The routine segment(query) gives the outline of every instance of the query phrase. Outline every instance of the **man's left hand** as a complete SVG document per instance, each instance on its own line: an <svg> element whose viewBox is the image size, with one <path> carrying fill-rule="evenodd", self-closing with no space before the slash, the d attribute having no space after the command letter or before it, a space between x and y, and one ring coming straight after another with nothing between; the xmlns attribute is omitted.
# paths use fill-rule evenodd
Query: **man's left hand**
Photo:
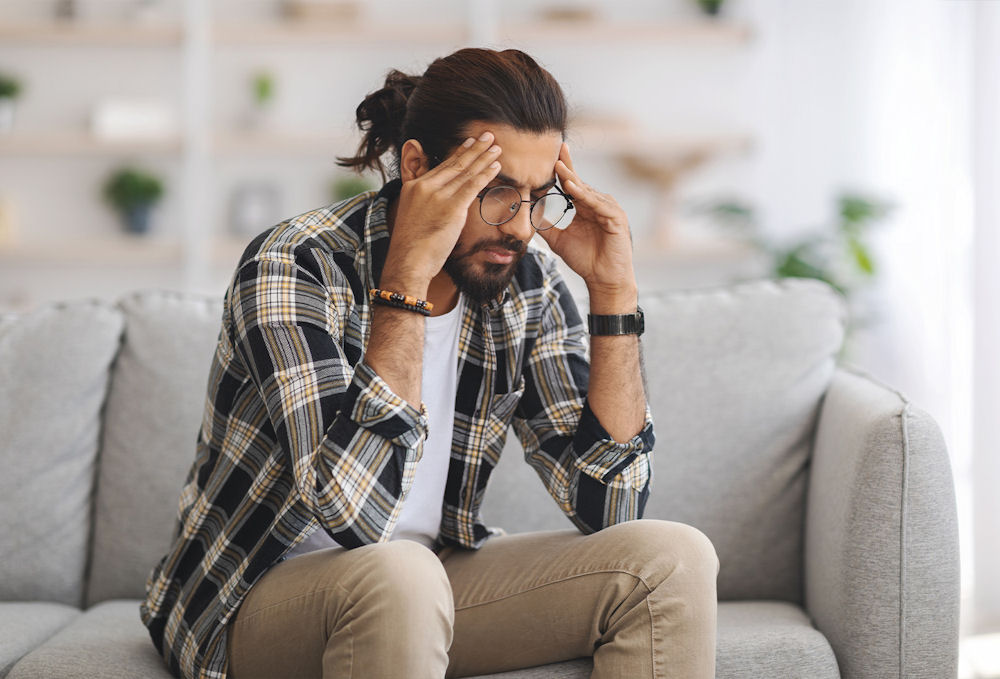
<svg viewBox="0 0 1000 679"><path fill-rule="evenodd" d="M583 278L590 292L592 304L600 299L615 306L623 305L635 307L636 284L632 260L632 243L627 216L612 196L597 191L582 181L574 170L568 144L563 142L555 168L563 189L573 200L576 213L567 229L552 228L538 233L553 251L564 260L569 267ZM609 310L608 313L623 313L629 310L624 308L620 310Z"/></svg>

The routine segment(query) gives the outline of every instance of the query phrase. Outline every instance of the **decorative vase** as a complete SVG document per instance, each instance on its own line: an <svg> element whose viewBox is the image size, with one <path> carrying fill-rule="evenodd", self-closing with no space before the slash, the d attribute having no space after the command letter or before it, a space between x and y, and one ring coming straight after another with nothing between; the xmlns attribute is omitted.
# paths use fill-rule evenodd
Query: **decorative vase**
<svg viewBox="0 0 1000 679"><path fill-rule="evenodd" d="M150 217L152 210L152 205L147 203L132 206L126 209L123 215L127 232L139 235L145 234L149 231L150 223Z"/></svg>

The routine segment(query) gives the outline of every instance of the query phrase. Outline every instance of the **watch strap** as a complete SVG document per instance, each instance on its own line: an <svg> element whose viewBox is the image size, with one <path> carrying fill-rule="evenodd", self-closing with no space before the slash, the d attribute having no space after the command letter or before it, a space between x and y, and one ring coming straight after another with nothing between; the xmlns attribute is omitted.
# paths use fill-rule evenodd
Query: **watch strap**
<svg viewBox="0 0 1000 679"><path fill-rule="evenodd" d="M588 325L590 334L599 336L640 335L644 333L644 315L642 309L637 307L636 314L600 315L588 314Z"/></svg>

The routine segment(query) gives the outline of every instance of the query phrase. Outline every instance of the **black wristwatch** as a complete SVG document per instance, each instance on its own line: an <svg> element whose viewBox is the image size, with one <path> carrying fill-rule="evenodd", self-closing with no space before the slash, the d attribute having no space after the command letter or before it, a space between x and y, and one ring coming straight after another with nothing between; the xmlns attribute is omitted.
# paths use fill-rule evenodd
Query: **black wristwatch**
<svg viewBox="0 0 1000 679"><path fill-rule="evenodd" d="M598 315L588 314L589 331L591 335L604 336L629 335L629 334L642 335L644 331L644 314L641 308L637 307L636 313L632 314L610 315Z"/></svg>

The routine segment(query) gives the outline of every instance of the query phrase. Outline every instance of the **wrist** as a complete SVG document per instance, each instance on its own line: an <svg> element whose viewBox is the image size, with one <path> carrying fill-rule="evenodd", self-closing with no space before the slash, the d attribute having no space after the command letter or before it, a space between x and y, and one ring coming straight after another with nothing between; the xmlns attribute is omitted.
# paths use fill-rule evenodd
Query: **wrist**
<svg viewBox="0 0 1000 679"><path fill-rule="evenodd" d="M638 303L638 295L637 286L633 283L610 286L604 285L587 285L590 302L590 313L597 315L626 314L635 313Z"/></svg>
<svg viewBox="0 0 1000 679"><path fill-rule="evenodd" d="M384 290L422 299L426 299L431 277L412 271L408 271L392 265L388 260L378 283L378 288Z"/></svg>

